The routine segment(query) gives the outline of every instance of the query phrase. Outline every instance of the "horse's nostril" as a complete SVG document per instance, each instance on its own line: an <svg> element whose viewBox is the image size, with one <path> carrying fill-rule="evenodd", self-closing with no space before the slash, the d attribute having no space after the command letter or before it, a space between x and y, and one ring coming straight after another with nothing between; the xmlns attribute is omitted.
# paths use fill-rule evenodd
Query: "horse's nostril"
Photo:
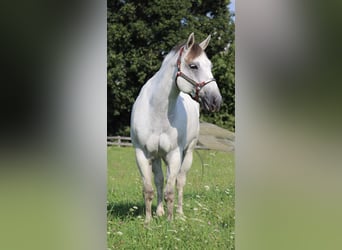
<svg viewBox="0 0 342 250"><path fill-rule="evenodd" d="M216 99L214 99L213 104L213 105L216 109L217 106L217 102Z"/></svg>
<svg viewBox="0 0 342 250"><path fill-rule="evenodd" d="M210 100L210 110L208 111L214 112L218 111L220 109L221 101L221 96L213 96Z"/></svg>
<svg viewBox="0 0 342 250"><path fill-rule="evenodd" d="M210 107L210 112L215 112L217 108L216 109L216 105L212 104Z"/></svg>

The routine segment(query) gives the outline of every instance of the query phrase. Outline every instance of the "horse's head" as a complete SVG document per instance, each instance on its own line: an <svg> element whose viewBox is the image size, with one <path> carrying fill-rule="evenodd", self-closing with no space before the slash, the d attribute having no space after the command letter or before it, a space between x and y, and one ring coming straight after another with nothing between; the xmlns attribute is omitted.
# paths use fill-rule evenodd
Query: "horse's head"
<svg viewBox="0 0 342 250"><path fill-rule="evenodd" d="M203 41L199 44L195 43L194 35L192 32L184 46L180 48L177 63L178 70L176 78L176 83L179 89L183 92L190 94L196 101L200 102L205 109L212 112L219 110L221 104L222 98L218 87L216 81L213 77L211 70L212 66L211 62L206 55L205 50L209 43L210 39L210 35Z"/></svg>

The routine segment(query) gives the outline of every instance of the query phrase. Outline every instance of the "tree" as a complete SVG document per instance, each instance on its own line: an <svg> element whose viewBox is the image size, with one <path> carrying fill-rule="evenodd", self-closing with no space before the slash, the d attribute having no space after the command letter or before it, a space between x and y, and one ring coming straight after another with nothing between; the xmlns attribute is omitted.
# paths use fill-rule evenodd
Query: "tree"
<svg viewBox="0 0 342 250"><path fill-rule="evenodd" d="M212 122L234 131L234 73L234 22L228 8L229 0L220 1L182 0L171 1L167 0L150 1L108 0L107 5L107 46L108 50L107 67L108 74L107 97L107 121L108 135L119 134L128 136L131 109L135 99L144 83L158 70L165 55L179 42L186 39L191 32L195 32L196 41L201 41L206 38L208 34L212 34L212 39L206 51L214 66L213 72L221 91L224 103L219 114L202 115L201 119Z"/></svg>

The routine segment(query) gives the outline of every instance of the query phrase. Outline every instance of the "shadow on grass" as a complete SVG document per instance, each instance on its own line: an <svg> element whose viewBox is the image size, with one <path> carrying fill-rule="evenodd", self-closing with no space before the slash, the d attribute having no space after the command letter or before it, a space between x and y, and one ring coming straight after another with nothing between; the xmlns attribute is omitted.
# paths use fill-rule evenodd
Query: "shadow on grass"
<svg viewBox="0 0 342 250"><path fill-rule="evenodd" d="M112 202L107 205L107 216L111 216L115 218L126 219L124 218L130 217L145 216L145 204L141 202L139 203L129 202L124 203L120 202L116 203ZM152 205L152 211L156 211L156 206Z"/></svg>

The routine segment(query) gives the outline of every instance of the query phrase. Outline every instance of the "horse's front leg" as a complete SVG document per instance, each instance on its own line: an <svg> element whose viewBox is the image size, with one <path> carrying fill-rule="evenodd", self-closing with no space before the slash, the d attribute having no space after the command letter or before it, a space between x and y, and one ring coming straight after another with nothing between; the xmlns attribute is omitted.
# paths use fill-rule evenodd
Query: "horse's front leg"
<svg viewBox="0 0 342 250"><path fill-rule="evenodd" d="M181 168L177 176L176 182L178 193L178 202L177 213L180 213L178 214L183 215L183 188L186 182L186 175L188 171L191 167L193 158L193 152L192 150L188 150L185 155L182 163Z"/></svg>
<svg viewBox="0 0 342 250"><path fill-rule="evenodd" d="M149 223L152 217L151 209L152 205L152 202L154 194L152 183L152 166L151 161L147 158L145 154L141 149L137 148L136 149L136 159L138 167L140 171L143 183L143 190L145 202L146 212L145 224Z"/></svg>
<svg viewBox="0 0 342 250"><path fill-rule="evenodd" d="M179 171L181 164L181 151L179 150L174 150L168 154L166 158L167 168L167 181L165 189L165 200L167 204L168 218L170 221L173 217L174 196L174 188L176 180L177 175Z"/></svg>

